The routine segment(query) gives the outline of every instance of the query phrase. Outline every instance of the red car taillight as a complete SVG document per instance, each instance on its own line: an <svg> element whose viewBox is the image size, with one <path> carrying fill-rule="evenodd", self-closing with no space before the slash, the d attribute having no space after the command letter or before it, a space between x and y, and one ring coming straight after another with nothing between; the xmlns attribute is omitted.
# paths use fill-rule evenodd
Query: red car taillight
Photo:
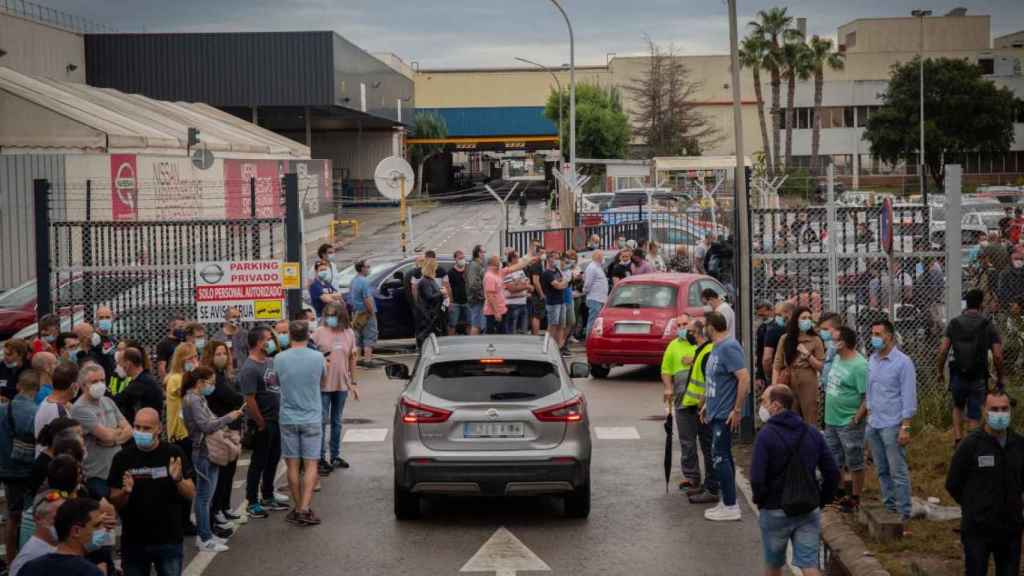
<svg viewBox="0 0 1024 576"><path fill-rule="evenodd" d="M598 317L594 322L591 330L591 334L595 336L599 337L603 336L603 317Z"/></svg>
<svg viewBox="0 0 1024 576"><path fill-rule="evenodd" d="M544 422L578 422L582 420L585 412L585 401L583 396L577 396L571 400L552 406L535 410L532 412L538 420Z"/></svg>
<svg viewBox="0 0 1024 576"><path fill-rule="evenodd" d="M403 396L400 402L401 418L403 423L410 424L417 424L421 423L428 424L441 423L446 421L451 414L451 411L446 410L429 406L415 402Z"/></svg>

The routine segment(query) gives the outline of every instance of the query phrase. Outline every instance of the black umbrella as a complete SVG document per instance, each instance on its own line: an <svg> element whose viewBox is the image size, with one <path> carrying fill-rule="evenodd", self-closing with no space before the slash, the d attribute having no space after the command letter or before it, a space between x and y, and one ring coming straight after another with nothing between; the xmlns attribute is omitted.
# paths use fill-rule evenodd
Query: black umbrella
<svg viewBox="0 0 1024 576"><path fill-rule="evenodd" d="M673 439L673 419L671 406L669 406L664 423L664 429L666 434L664 460L664 469L666 492L669 493L669 483L672 465Z"/></svg>

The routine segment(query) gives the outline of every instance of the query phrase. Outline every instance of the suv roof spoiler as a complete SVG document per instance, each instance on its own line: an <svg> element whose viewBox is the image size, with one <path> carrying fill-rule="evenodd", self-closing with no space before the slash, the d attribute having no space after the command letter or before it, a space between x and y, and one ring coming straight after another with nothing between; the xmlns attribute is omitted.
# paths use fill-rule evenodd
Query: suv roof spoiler
<svg viewBox="0 0 1024 576"><path fill-rule="evenodd" d="M429 341L433 349L435 355L440 353L438 340L435 334L431 333L429 336Z"/></svg>

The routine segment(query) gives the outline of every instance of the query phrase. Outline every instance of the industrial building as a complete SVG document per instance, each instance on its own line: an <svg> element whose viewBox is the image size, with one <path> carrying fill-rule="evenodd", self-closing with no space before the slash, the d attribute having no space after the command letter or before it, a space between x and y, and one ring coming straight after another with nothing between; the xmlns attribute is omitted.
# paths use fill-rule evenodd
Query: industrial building
<svg viewBox="0 0 1024 576"><path fill-rule="evenodd" d="M979 64L995 85L1008 87L1020 98L1024 98L1024 31L992 39L989 15L972 15L961 9L942 16L857 19L838 28L839 48L845 55L844 70L825 70L820 153L855 187L903 182L905 175L914 171L916 162L891 166L872 158L863 136L865 123L872 110L880 105L892 65L911 61L922 51L927 58L961 58ZM567 89L570 74L556 62L549 62L552 71L531 67L476 69L422 69L415 74L418 110L435 111L449 123L451 149L464 153L469 171L482 164L477 157L511 149L533 150L548 142L557 142L557 127L543 116L543 106L556 84L551 74ZM718 129L719 138L704 149L707 155L735 155L729 54L680 56L692 79L702 83L696 97L699 111ZM963 159L967 183L1008 183L1024 178L1024 111L1017 110L1015 141L1009 154L970 153ZM648 57L613 57L603 66L577 66L577 81L626 88L640 78L649 61ZM810 163L814 89L812 80L797 83L793 137L793 165L807 167ZM741 78L744 149L748 155L763 150L751 72L744 68ZM762 74L766 118L770 118L768 73ZM627 112L634 106L628 91L620 90Z"/></svg>

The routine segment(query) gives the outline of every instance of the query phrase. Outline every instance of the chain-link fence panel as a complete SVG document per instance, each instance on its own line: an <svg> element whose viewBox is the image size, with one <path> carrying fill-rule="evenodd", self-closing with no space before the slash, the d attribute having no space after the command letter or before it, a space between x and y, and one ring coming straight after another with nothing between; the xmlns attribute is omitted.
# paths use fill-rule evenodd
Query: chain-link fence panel
<svg viewBox="0 0 1024 576"><path fill-rule="evenodd" d="M138 341L151 353L166 334L169 321L175 318L196 319L195 286L195 263L204 261L279 260L284 258L284 227L277 189L271 198L246 198L235 211L211 208L225 202L225 188L234 185L228 181L222 184L195 184L188 192L187 202L194 210L192 218L180 212L181 200L169 211L161 210L162 195L143 183L131 198L118 197L113 188L75 183L50 182L49 266L53 311L62 318L62 331L81 321L92 322L98 307L110 307L114 315L112 335L117 340L129 338ZM128 200L135 212L131 219L118 216L116 203ZM249 183L238 182L239 189L248 189Z"/></svg>

